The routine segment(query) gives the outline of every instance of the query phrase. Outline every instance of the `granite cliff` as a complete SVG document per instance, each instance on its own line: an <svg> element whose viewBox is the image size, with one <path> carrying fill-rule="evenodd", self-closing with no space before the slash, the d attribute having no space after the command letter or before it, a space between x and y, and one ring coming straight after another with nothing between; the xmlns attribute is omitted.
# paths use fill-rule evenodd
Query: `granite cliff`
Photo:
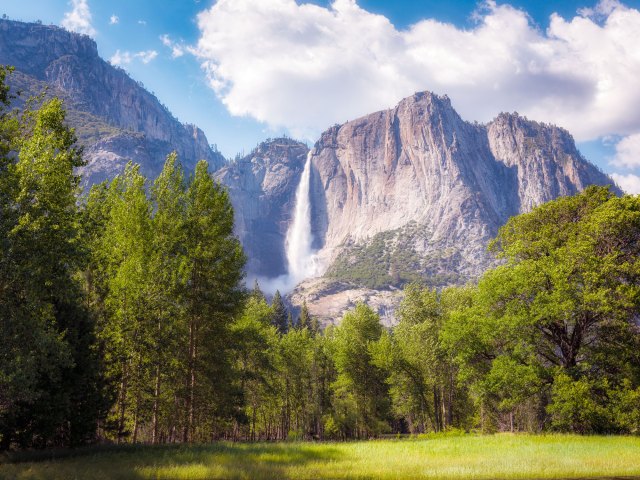
<svg viewBox="0 0 640 480"><path fill-rule="evenodd" d="M454 110L448 97L422 92L405 99L392 109L375 113L327 130L312 150L312 230L325 270L324 277L304 282L292 295L293 303L300 303L306 296L312 312L327 318L327 298L331 297L331 315L343 310L362 298L378 304L381 313L391 315L398 296L394 292L408 281L419 280L438 287L475 278L496 262L486 250L486 245L508 218L559 196L573 194L592 184L607 185L613 181L582 157L569 133L555 126L530 121L516 114L502 114L486 125L466 122Z"/></svg>
<svg viewBox="0 0 640 480"><path fill-rule="evenodd" d="M195 126L181 123L155 97L127 75L125 71L112 65L100 58L95 42L87 36L69 32L59 27L1 19L0 24L0 64L13 65L16 70L8 81L15 89L23 92L21 99L40 93L47 86L50 95L56 95L65 101L69 123L75 127L80 143L85 146L85 156L88 162L83 172L85 184L90 184L110 178L121 170L128 160L140 163L143 172L150 177L157 175L167 154L176 149L187 170L191 170L199 159L206 159L215 170L225 165L224 157L210 146L203 132Z"/></svg>

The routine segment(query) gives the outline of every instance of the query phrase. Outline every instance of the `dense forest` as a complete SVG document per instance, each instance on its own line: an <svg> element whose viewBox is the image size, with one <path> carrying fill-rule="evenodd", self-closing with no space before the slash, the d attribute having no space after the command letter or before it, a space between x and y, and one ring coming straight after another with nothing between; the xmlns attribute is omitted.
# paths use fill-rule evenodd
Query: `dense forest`
<svg viewBox="0 0 640 480"><path fill-rule="evenodd" d="M503 262L474 283L437 290L415 283L406 285L395 328L383 328L375 311L360 303L337 324L323 329L306 307L293 319L279 293L269 303L257 284L248 290L243 280L244 253L233 233L233 211L226 190L213 179L204 161L188 176L174 153L167 158L161 173L153 182L141 175L137 166L129 164L124 173L82 195L77 170L84 162L73 131L65 126L65 112L59 100L32 99L23 111L11 110L11 93L5 82L9 67L0 69L0 450L78 445L93 442L204 442L219 439L266 440L371 438L389 433L428 433L455 429L488 433L494 431L640 433L640 197L613 195L607 188L591 187L573 197L563 197L510 220L489 247Z"/></svg>

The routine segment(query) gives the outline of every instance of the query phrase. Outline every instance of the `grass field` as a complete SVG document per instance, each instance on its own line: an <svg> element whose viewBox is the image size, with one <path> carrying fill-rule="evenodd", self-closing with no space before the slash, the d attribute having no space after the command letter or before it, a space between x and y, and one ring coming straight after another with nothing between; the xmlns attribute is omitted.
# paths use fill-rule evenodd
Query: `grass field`
<svg viewBox="0 0 640 480"><path fill-rule="evenodd" d="M128 479L313 479L320 478L343 479L458 479L463 478L486 479L500 478L509 479L623 477L640 477L640 437L587 437L560 435L503 435L490 436L467 436L343 443L218 444L197 446L134 447L115 450L90 450L84 454L62 460L27 463L0 464L0 479Z"/></svg>

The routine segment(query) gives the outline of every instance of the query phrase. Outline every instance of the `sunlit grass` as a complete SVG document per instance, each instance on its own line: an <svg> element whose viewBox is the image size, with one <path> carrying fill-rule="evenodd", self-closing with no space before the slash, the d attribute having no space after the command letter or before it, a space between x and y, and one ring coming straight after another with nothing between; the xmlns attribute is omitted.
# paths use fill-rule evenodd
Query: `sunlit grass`
<svg viewBox="0 0 640 480"><path fill-rule="evenodd" d="M218 444L201 446L138 447L117 451L96 451L63 460L29 463L5 464L0 466L0 479L189 479L193 480L216 479L313 479L320 478L343 479L456 479L463 478L486 479L501 478L508 479L622 477L640 476L640 437L589 437L553 435L514 435L468 436L341 443Z"/></svg>

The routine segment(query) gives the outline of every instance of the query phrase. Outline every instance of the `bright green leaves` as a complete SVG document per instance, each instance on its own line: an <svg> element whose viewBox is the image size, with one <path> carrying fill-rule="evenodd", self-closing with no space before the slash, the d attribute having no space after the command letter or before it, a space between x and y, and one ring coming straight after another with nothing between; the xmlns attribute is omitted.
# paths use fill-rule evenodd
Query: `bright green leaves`
<svg viewBox="0 0 640 480"><path fill-rule="evenodd" d="M612 395L627 378L637 387L640 373L635 353L640 338L635 318L639 307L640 229L640 199L633 196L616 197L604 187L590 187L580 194L555 200L510 220L501 230L492 247L507 263L485 274L479 283L470 308L460 310L445 328L444 336L461 369L460 379L471 382L472 388L487 407L496 407L498 412L516 414L516 428L521 428L527 418L537 417L539 426L546 420L539 406L548 404L547 410L556 428L584 432L616 430L620 425L610 413L613 406Z"/></svg>
<svg viewBox="0 0 640 480"><path fill-rule="evenodd" d="M389 412L388 388L384 371L373 362L377 342L381 339L382 331L379 316L364 304L358 304L354 310L345 314L339 327L334 330L333 356L337 372L337 378L334 386L337 417L333 421L338 425L344 436L353 436L364 438L384 432L388 427L386 422ZM353 417L340 415L340 411L353 411Z"/></svg>
<svg viewBox="0 0 640 480"><path fill-rule="evenodd" d="M78 178L74 169L82 164L81 150L76 146L74 132L65 125L65 113L59 100L55 99L37 105L37 99L30 101L22 114L5 112L10 96L4 81L8 69L0 68L0 190L0 350L0 450L11 446L40 447L55 445L74 445L92 438L104 404L92 319L87 309L76 275L85 261L77 201Z"/></svg>
<svg viewBox="0 0 640 480"><path fill-rule="evenodd" d="M229 378L231 371L231 320L239 310L245 293L242 284L244 257L241 246L233 234L233 213L227 193L210 175L205 162L199 163L193 176L187 181L174 153L167 158L162 172L150 187L137 166L131 165L108 186L100 185L93 188L87 202L85 223L90 231L84 235L90 239L92 255L86 277L92 279L94 303L101 312L100 335L106 345L105 356L112 382L119 387L111 417L119 440L129 437L135 442L143 430L152 432L150 440L156 442L170 435L187 441L211 434L211 430L197 430L196 424L234 408Z"/></svg>

